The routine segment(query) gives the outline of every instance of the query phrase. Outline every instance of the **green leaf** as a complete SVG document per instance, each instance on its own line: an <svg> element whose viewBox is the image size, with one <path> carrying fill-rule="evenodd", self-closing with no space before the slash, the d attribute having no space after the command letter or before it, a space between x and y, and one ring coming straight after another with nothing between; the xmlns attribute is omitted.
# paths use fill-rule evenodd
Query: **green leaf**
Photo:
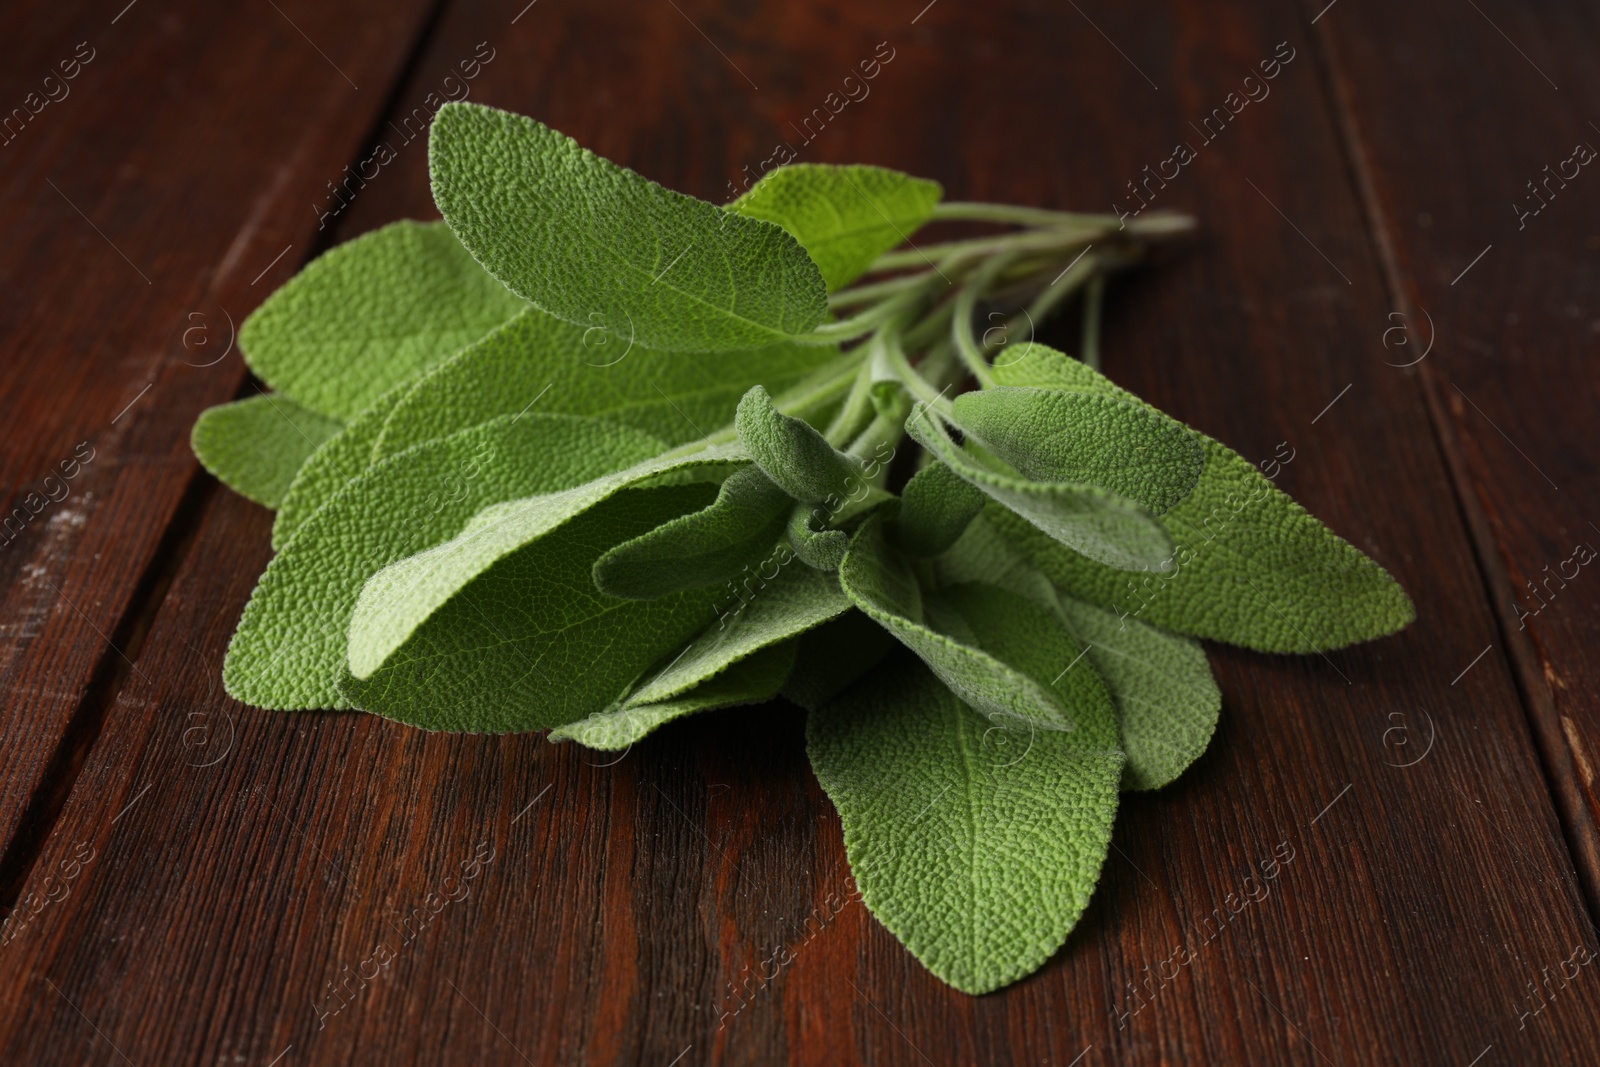
<svg viewBox="0 0 1600 1067"><path fill-rule="evenodd" d="M1206 750L1217 726L1222 697L1202 648L1196 641L1132 619L1124 625L1115 614L1071 597L1058 597L1058 609L1072 635L1088 649L1088 659L1111 692L1117 707L1122 746L1127 758L1122 789L1152 790L1172 782Z"/></svg>
<svg viewBox="0 0 1600 1067"><path fill-rule="evenodd" d="M1416 611L1402 588L1383 568L1331 531L1280 490L1252 464L1227 447L1202 435L1207 458L1200 480L1190 495L1159 518L1176 547L1146 575L1114 570L1062 548L1025 523L992 507L987 514L1000 531L1022 548L1047 576L1069 594L1178 632L1272 652L1316 653L1393 633L1413 620ZM1018 352L1016 361L994 370L1004 384L1065 386L1142 403L1091 369L1041 345Z"/></svg>
<svg viewBox="0 0 1600 1067"><path fill-rule="evenodd" d="M296 472L319 447L342 429L342 423L317 414L283 396L264 394L207 409L197 420L191 434L191 446L203 466L231 489L269 508L278 508Z"/></svg>
<svg viewBox="0 0 1600 1067"><path fill-rule="evenodd" d="M682 517L608 551L596 562L593 573L596 586L607 595L630 599L649 599L689 589L718 584L769 554L783 533L793 501L754 465L736 472L723 482L717 499L705 509Z"/></svg>
<svg viewBox="0 0 1600 1067"><path fill-rule="evenodd" d="M839 699L808 718L807 746L814 773L840 812L847 856L867 907L936 977L974 995L996 989L1033 972L1059 949L1091 897L1110 842L1122 762L1109 703L1079 710L1078 731L1006 732L962 703L923 668L903 655L892 666L874 672Z"/></svg>
<svg viewBox="0 0 1600 1067"><path fill-rule="evenodd" d="M442 223L397 222L330 249L270 296L243 324L238 339L249 366L274 388L311 409L331 417L349 420L371 405L387 389L474 340L515 315L526 304L487 274Z"/></svg>
<svg viewBox="0 0 1600 1067"><path fill-rule="evenodd" d="M749 390L738 404L735 425L739 438L758 467L776 484L795 499L807 503L820 503L831 497L842 500L862 486L862 463L835 449L820 432L803 420L779 412L765 388L757 384Z"/></svg>
<svg viewBox="0 0 1600 1067"><path fill-rule="evenodd" d="M924 660L945 685L973 707L1001 723L1027 722L1051 730L1071 730L1075 726L1070 708L1049 681L1042 681L1014 658L1018 651L1032 658L1034 644L1016 634L1015 627L1037 629L1036 640L1051 646L1043 678L1063 681L1070 688L1088 680L1098 686L1091 669L1070 672L1080 650L1044 610L1000 589L988 592L999 611L983 610L978 623L961 606L926 594L914 574L884 543L878 518L869 518L856 534L839 570L840 585L851 602ZM974 611L985 605L969 603L964 606Z"/></svg>
<svg viewBox="0 0 1600 1067"><path fill-rule="evenodd" d="M1026 597L1052 612L1087 652L1088 661L1103 680L1116 703L1122 746L1127 757L1122 786L1124 790L1154 790L1174 780L1207 748L1218 720L1222 697L1198 642L1134 620L1120 620L1113 613L1064 595L983 517L975 519L955 546L935 563L939 581L945 584L984 582Z"/></svg>
<svg viewBox="0 0 1600 1067"><path fill-rule="evenodd" d="M1022 388L1030 387L1088 392L1117 398L1140 404L1144 402L1080 361L1058 350L1039 343L1027 342L1009 347L1005 360L996 360L990 369L998 385Z"/></svg>
<svg viewBox="0 0 1600 1067"><path fill-rule="evenodd" d="M826 289L818 269L795 240L779 226L721 210L713 205L664 188L579 146L573 140L527 117L458 101L441 107L431 129L429 157L435 200L452 230L481 263L510 289L560 318L586 326L598 322L616 334L662 350L714 351L760 347L810 332L827 315Z"/></svg>
<svg viewBox="0 0 1600 1067"><path fill-rule="evenodd" d="M931 216L943 193L939 184L889 169L860 165L795 164L770 172L729 207L729 211L779 224L797 239L820 269L830 291L838 289L862 274L880 254L906 242Z"/></svg>
<svg viewBox="0 0 1600 1067"><path fill-rule="evenodd" d="M786 526L787 539L796 556L807 566L822 571L837 571L849 547L850 535L843 531L826 528L827 510L796 502L790 514Z"/></svg>
<svg viewBox="0 0 1600 1067"><path fill-rule="evenodd" d="M725 613L673 659L670 664L628 696L627 703L655 703L679 695L758 650L800 635L848 611L851 605L842 592L837 578L802 566L774 562L775 576L768 578L738 610Z"/></svg>
<svg viewBox="0 0 1600 1067"><path fill-rule="evenodd" d="M955 443L939 417L919 403L905 425L910 436L961 477L1050 539L1114 568L1158 567L1172 552L1171 538L1153 515L1139 502L1093 485L1031 481L983 462L977 455Z"/></svg>
<svg viewBox="0 0 1600 1067"><path fill-rule="evenodd" d="M727 613L673 658L661 671L642 683L622 701L619 708L603 712L551 734L553 740L571 737L590 747L621 748L666 721L694 711L729 705L723 698L735 692L751 701L775 696L787 677L795 657L795 638L851 610L835 579L803 566L782 567L737 613ZM738 687L715 685L718 678L737 672L742 680ZM759 657L763 661L760 672L739 669ZM772 650L783 649L780 671Z"/></svg>
<svg viewBox="0 0 1600 1067"><path fill-rule="evenodd" d="M664 455L563 491L507 501L479 511L454 539L385 567L367 580L350 623L349 668L358 681L371 677L459 592L504 561L519 557L505 572L549 588L548 576L528 574L532 562L568 548L570 555L557 561L564 571L574 566L569 537L543 554L522 551L632 486L669 476L692 478L704 472L727 473L749 461L742 449L732 445L706 448L688 455ZM614 522L586 525L579 545L595 550L586 559L582 575L562 597L571 597L576 612L603 601L619 620L635 615L615 605L680 604L683 594L658 601L619 602L594 590L590 571L595 560L608 549L711 501L713 492L696 493L699 502L687 506L679 496L665 510L643 493L615 511ZM535 601L529 588L518 594L510 580L503 577L480 583L527 605ZM649 525L637 525L652 513L659 517Z"/></svg>
<svg viewBox="0 0 1600 1067"><path fill-rule="evenodd" d="M815 711L841 693L868 671L877 666L898 644L886 630L860 611L851 610L837 618L802 635L800 639L794 667L782 690L783 697L810 711Z"/></svg>
<svg viewBox="0 0 1600 1067"><path fill-rule="evenodd" d="M520 420L507 417L422 446L366 471L309 518L270 563L245 610L223 668L228 693L258 707L288 709L349 707L337 688L345 668L350 618L365 581L382 567L449 539L476 513L495 501L568 488L654 455L661 443L634 431L571 417L530 415Z"/></svg>
<svg viewBox="0 0 1600 1067"><path fill-rule="evenodd" d="M592 749L613 751L626 748L668 722L694 713L766 701L777 694L790 670L795 656L795 642L789 641L764 649L737 663L724 672L681 695L657 703L628 706L615 711L599 713L554 730L548 736L552 742L571 740Z"/></svg>
<svg viewBox="0 0 1600 1067"><path fill-rule="evenodd" d="M699 439L731 422L739 399L753 385L761 383L777 394L797 386L815 374L836 369L840 357L834 346L779 344L755 352L742 350L714 353L669 353L646 348L595 324L573 325L530 307L523 314L431 369L397 405L374 450L378 458L503 414L530 410L590 416L638 428L673 445Z"/></svg>
<svg viewBox="0 0 1600 1067"><path fill-rule="evenodd" d="M714 590L697 590L648 601L625 601L605 596L593 587L589 574L596 558L612 546L708 502L713 486L702 483L642 489L620 488L483 567L415 625L402 609L399 627L381 611L384 601L399 602L404 593L384 580L401 571L436 589L428 574L405 566L412 561L443 558L437 548L392 566L368 581L350 625L350 662L363 676L347 675L341 688L355 706L428 729L499 733L537 730L565 725L608 708L654 665L683 645L711 621ZM498 524L519 512L500 506ZM444 547L459 550L471 532ZM476 519L469 531L493 530Z"/></svg>
<svg viewBox="0 0 1600 1067"><path fill-rule="evenodd" d="M891 541L900 550L914 556L930 557L940 555L954 544L970 522L983 508L987 498L983 492L963 479L944 463L932 462L914 475L903 488L901 510L887 528Z"/></svg>
<svg viewBox="0 0 1600 1067"><path fill-rule="evenodd" d="M1079 483L1104 489L1136 501L1158 515L1179 502L1195 487L1204 466L1204 454L1194 432L1151 407L1109 396L1044 389L996 387L962 394L953 403L956 424L1024 476L1036 482Z"/></svg>
<svg viewBox="0 0 1600 1067"><path fill-rule="evenodd" d="M389 414L414 381L409 379L393 386L368 408L328 440L302 464L283 497L272 529L272 547L277 551L283 550L307 519L348 484L367 470L371 462L374 445Z"/></svg>

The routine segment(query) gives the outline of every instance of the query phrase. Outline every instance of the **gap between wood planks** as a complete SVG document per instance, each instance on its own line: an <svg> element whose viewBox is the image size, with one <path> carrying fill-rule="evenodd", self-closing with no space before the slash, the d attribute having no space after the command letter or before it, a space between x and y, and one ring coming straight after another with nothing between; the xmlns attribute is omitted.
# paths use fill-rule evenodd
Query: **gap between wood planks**
<svg viewBox="0 0 1600 1067"><path fill-rule="evenodd" d="M9 915L72 792L80 772L101 733L107 715L139 661L146 638L180 568L192 548L207 506L221 484L195 461L176 509L91 675L83 697L72 713L20 818L15 832L0 853L0 916ZM423 59L428 44L452 0L435 0L419 27L372 122L357 142L349 164L355 167L378 136ZM342 223L313 235L299 261L302 267L342 238ZM253 375L245 372L232 396L236 400L261 392Z"/></svg>
<svg viewBox="0 0 1600 1067"><path fill-rule="evenodd" d="M1541 765L1558 816L1569 858L1575 867L1587 911L1585 917L1592 928L1600 924L1600 829L1577 784L1577 769L1564 739L1538 651L1495 592L1513 586L1482 502L1477 498L1461 446L1447 413L1438 376L1427 364L1415 365L1434 441L1449 474L1451 491L1470 538L1482 585L1494 616ZM1361 142L1359 119L1344 88L1348 80L1330 31L1307 25L1311 51L1331 109L1339 143L1384 276L1384 287L1405 322L1416 321L1418 308L1414 282L1407 284L1390 226L1380 204L1371 161Z"/></svg>

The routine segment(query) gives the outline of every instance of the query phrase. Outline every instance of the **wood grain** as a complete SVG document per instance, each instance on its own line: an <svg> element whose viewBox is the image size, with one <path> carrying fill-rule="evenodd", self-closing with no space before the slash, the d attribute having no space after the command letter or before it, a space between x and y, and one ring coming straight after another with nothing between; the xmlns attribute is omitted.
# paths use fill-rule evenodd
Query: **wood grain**
<svg viewBox="0 0 1600 1067"><path fill-rule="evenodd" d="M0 144L0 210L7 239L0 261L0 334L7 354L0 399L8 424L0 498L15 523L0 534L0 731L0 840L8 843L6 883L31 851L33 825L17 828L29 808L48 823L95 733L110 693L149 682L132 663L174 555L195 520L179 508L198 468L188 448L189 428L202 408L237 396L246 376L237 350L226 355L234 327L264 294L291 274L310 248L318 220L305 208L372 123L429 7L421 0L395 5L355 4L337 21L299 3L246 9L200 5L119 8L100 4L10 5L0 14L0 38L12 52L27 41L27 61L0 63L0 101L25 105L31 92L58 96ZM63 61L77 62L76 78L60 81ZM325 41L336 64L301 34ZM16 886L0 884L0 902L9 902Z"/></svg>
<svg viewBox="0 0 1600 1067"><path fill-rule="evenodd" d="M1584 970L1538 1014L1524 1017L1526 989L1594 939L1507 657L1491 644L1497 628L1418 377L1385 365L1391 295L1310 17L1259 2L1212 9L1009 2L894 12L849 7L575 4L451 4L393 108L402 117L485 39L498 53L472 85L474 99L533 114L651 177L713 200L883 40L896 50L868 99L841 112L801 158L882 163L940 179L952 197L1100 209L1187 139L1200 153L1157 199L1207 220L1193 249L1117 287L1107 321L1108 371L1121 382L1252 458L1296 449L1279 483L1398 576L1418 602L1419 622L1399 637L1326 656L1272 657L1212 648L1226 709L1213 749L1170 790L1127 799L1096 899L1061 953L1036 975L995 995L970 999L937 983L850 897L837 819L804 764L800 711L784 704L705 715L669 727L619 760L532 738L432 736L361 714L280 715L242 707L220 693L219 665L231 627L267 557L267 513L224 491L208 497L137 662L147 686L122 686L25 889L48 903L2 953L0 1039L6 1062L495 1063L1582 1063L1596 1060L1600 982ZM408 149L340 215L341 238L399 216L429 215L422 154ZM1296 55L1211 144L1192 128L1282 42ZM763 964L784 947L796 958L768 981ZM477 855L462 899L442 897Z"/></svg>
<svg viewBox="0 0 1600 1067"><path fill-rule="evenodd" d="M1485 582L1500 620L1497 642L1511 654L1594 914L1600 907L1600 797L1594 780L1600 754L1600 676L1592 652L1600 638L1600 586L1582 560L1600 558L1600 447L1593 429L1600 384L1594 365L1600 333L1600 174L1570 161L1577 145L1600 150L1600 131L1588 106L1600 89L1589 46L1600 26L1592 7L1545 3L1534 10L1487 4L1478 12L1425 2L1398 14L1359 4L1319 24L1336 58L1337 82L1374 216L1393 255L1391 289L1408 329L1391 336L1394 363L1411 362L1431 340L1432 352L1417 365L1475 537ZM1453 43L1449 58L1421 45L1443 29ZM1450 115L1452 122L1418 121L1425 115ZM1408 354L1398 343L1410 333L1416 342ZM1451 180L1465 168L1473 173L1469 183Z"/></svg>

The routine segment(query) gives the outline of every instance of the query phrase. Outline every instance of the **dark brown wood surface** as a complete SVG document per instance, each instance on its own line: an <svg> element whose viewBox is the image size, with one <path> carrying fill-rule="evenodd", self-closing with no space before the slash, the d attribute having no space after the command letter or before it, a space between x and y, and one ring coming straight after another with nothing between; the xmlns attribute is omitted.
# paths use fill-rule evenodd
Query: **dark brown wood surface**
<svg viewBox="0 0 1600 1067"><path fill-rule="evenodd" d="M229 351L234 325L304 258L318 230L309 206L377 117L430 8L409 2L353 5L338 19L314 12L197 5L183 10L77 4L7 5L0 15L8 61L0 65L0 96L11 123L0 137L0 192L6 239L0 259L0 334L6 345L0 399L7 418L0 498L12 523L0 537L0 725L0 840L11 843L0 865L0 886L14 894L18 855L29 851L53 817L113 695L147 685L134 659L209 487L196 482L188 430L201 409L235 396L246 376L237 350ZM337 53L338 66L310 42L319 38Z"/></svg>
<svg viewBox="0 0 1600 1067"><path fill-rule="evenodd" d="M1589 969L1538 1001L1528 991L1596 937L1577 871L1592 879L1593 687L1584 652L1596 626L1584 573L1522 632L1504 586L1566 559L1593 502L1594 201L1579 178L1513 238L1508 200L1582 135L1596 17L1572 4L1524 10L1449 5L1083 4L738 5L447 0L441 8L158 7L146 0L125 13L16 9L0 17L6 48L42 68L109 26L72 92L1 149L7 199L5 488L14 503L86 437L97 457L4 554L6 854L15 937L0 949L0 1063L1121 1063L1600 1063L1600 979ZM218 676L229 633L268 555L269 514L198 476L184 444L195 413L244 385L236 353L210 369L182 340L190 310L241 316L315 248L318 192L487 40L496 55L472 84L473 99L530 113L665 184L714 200L883 41L895 58L800 158L879 163L940 179L951 197L1102 210L1184 141L1199 151L1155 201L1205 220L1195 246L1116 287L1107 318L1108 372L1155 403L1256 458L1295 448L1279 484L1401 578L1420 616L1401 636L1324 657L1274 657L1211 648L1226 707L1212 750L1173 788L1127 799L1096 899L1061 953L1033 977L982 999L957 994L926 974L848 893L838 820L806 767L797 708L734 709L673 725L618 760L532 738L431 736L366 715L261 713L226 698ZM421 142L406 147L336 220L335 240L430 209ZM1211 139L1195 127L1274 52L1293 51L1269 91ZM466 862L477 877L425 925L405 919ZM1289 854L1266 898L1240 906L1246 876ZM0 102L30 91L27 62L0 66ZM329 993L352 972L371 974L379 945L394 955L355 995ZM795 956L773 979L743 984L781 946ZM1425 345L1424 308L1439 331L1429 358L1402 369ZM1529 78L1519 46L1560 88Z"/></svg>
<svg viewBox="0 0 1600 1067"><path fill-rule="evenodd" d="M1600 182L1573 158L1577 149L1600 150L1599 74L1590 49L1600 16L1586 4L1547 4L1533 11L1505 5L1449 15L1450 55L1396 45L1425 33L1433 14L1412 6L1398 13L1358 4L1325 22L1340 62L1336 81L1369 209L1388 247L1390 288L1403 330L1389 335L1394 363L1416 363L1472 531L1500 630L1495 643L1509 651L1592 907L1600 903L1600 800L1594 777L1600 762L1600 665L1593 653L1600 641L1600 586L1582 560L1600 558L1600 440L1593 431L1600 395ZM1455 116L1516 113L1516 122L1425 121L1429 111ZM1474 175L1469 183L1449 180L1466 169Z"/></svg>

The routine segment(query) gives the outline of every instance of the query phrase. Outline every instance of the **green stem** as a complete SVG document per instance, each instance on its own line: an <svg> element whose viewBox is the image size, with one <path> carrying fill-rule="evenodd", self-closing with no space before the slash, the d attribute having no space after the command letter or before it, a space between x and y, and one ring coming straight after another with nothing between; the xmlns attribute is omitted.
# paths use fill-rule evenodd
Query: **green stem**
<svg viewBox="0 0 1600 1067"><path fill-rule="evenodd" d="M925 298L928 290L944 281L936 271L919 276L917 284L910 285L891 297L850 318L820 325L811 333L794 338L796 342L802 344L820 344L843 343L863 337L873 332L879 327L901 315Z"/></svg>
<svg viewBox="0 0 1600 1067"><path fill-rule="evenodd" d="M1094 215L1051 210L1019 205L952 201L936 204L932 216L933 220L956 221L979 221L1037 226L1064 225L1117 226L1119 221L1116 215Z"/></svg>
<svg viewBox="0 0 1600 1067"><path fill-rule="evenodd" d="M939 411L948 414L951 410L950 405L934 387L911 367L902 346L899 331L887 326L875 339L875 344L880 344L887 364L894 372L896 376L913 396Z"/></svg>
<svg viewBox="0 0 1600 1067"><path fill-rule="evenodd" d="M991 257L966 284L956 298L951 321L951 337L957 352L982 386L989 387L995 383L986 359L987 341L980 347L973 337L973 314L977 301L988 289L996 277L1024 253L1013 251Z"/></svg>
<svg viewBox="0 0 1600 1067"><path fill-rule="evenodd" d="M1163 239L1191 231L1195 224L1192 217L1171 213L1153 212L1122 224L1116 216L1073 215L1065 213L1044 212L1044 217L1032 216L1030 221L1049 223L1033 229L908 248L884 253L867 270L871 274L930 266L949 255L981 255L1019 248L1045 250L1110 240L1139 242L1148 239ZM1031 213L1041 209L1015 208L1010 210ZM1017 219L987 221L1022 221ZM1003 204L990 207L1007 208Z"/></svg>
<svg viewBox="0 0 1600 1067"><path fill-rule="evenodd" d="M837 447L853 438L873 416L873 407L871 399L872 360L866 357L861 363L848 395L836 416L824 434L829 443Z"/></svg>
<svg viewBox="0 0 1600 1067"><path fill-rule="evenodd" d="M880 273L932 265L953 256L965 260L1012 250L1042 250L1068 247L1089 242L1108 235L1115 227L1037 229L955 241L884 253L873 262L867 273Z"/></svg>
<svg viewBox="0 0 1600 1067"><path fill-rule="evenodd" d="M1099 257L1093 254L1086 254L1070 265L1049 285L1042 290L1027 309L1030 321L1038 322L1044 320L1055 310L1056 306L1094 277L1101 264Z"/></svg>
<svg viewBox="0 0 1600 1067"><path fill-rule="evenodd" d="M892 295L906 288L925 283L925 272L916 274L910 274L875 283L855 286L834 292L829 297L830 309L835 310L871 302L883 296Z"/></svg>
<svg viewBox="0 0 1600 1067"><path fill-rule="evenodd" d="M952 387L966 377L966 368L957 357L950 336L946 333L931 346L917 368L920 377L941 390Z"/></svg>
<svg viewBox="0 0 1600 1067"><path fill-rule="evenodd" d="M1082 336L1080 358L1089 367L1098 371L1100 367L1100 353L1099 346L1104 295L1105 280L1103 274L1094 276L1088 283L1084 297Z"/></svg>
<svg viewBox="0 0 1600 1067"><path fill-rule="evenodd" d="M903 339L903 346L910 351L918 351L942 337L948 338L949 330L949 318L954 308L954 299L944 301L937 305L914 326L905 332Z"/></svg>
<svg viewBox="0 0 1600 1067"><path fill-rule="evenodd" d="M863 460L878 459L878 471L873 481L881 487L887 476L888 463L884 460L882 449L889 448L891 455L905 435L904 425L911 406L909 400L901 396L901 402L889 410L880 412L873 420L851 443L846 451L850 455Z"/></svg>

